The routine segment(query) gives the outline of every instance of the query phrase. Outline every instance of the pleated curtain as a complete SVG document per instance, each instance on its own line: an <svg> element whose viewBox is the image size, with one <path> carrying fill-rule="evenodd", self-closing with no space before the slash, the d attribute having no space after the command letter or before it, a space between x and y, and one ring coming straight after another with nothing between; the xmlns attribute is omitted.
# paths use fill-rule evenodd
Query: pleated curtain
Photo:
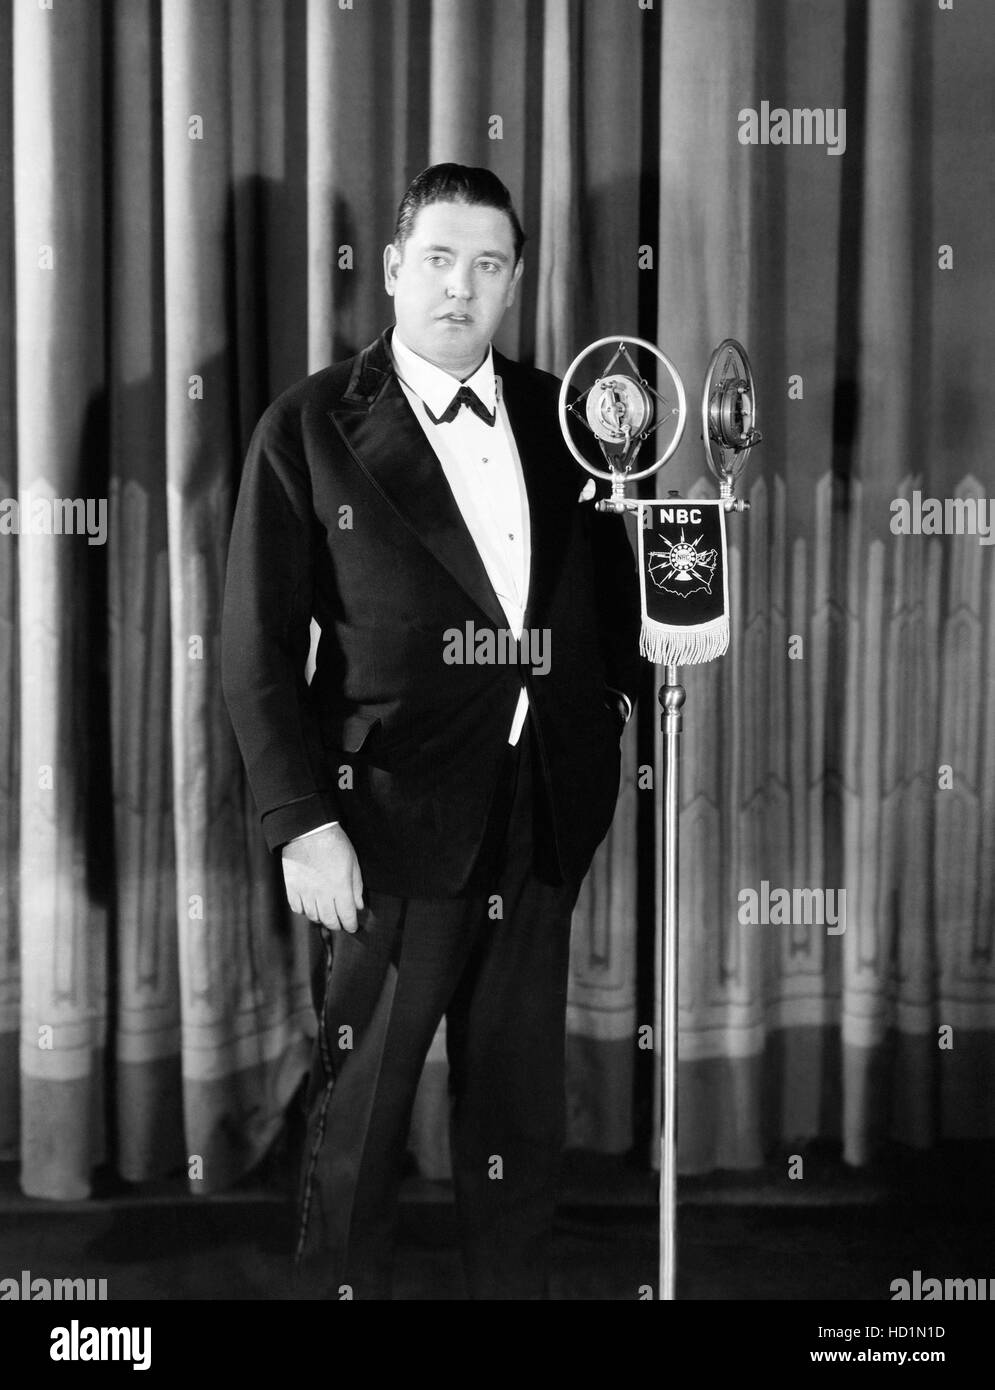
<svg viewBox="0 0 995 1390"><path fill-rule="evenodd" d="M219 1191L250 1169L278 1139L310 1054L305 923L290 918L250 800L219 688L219 623L228 530L248 436L265 405L294 380L364 346L390 319L380 260L405 183L430 161L484 163L508 183L528 233L523 291L497 345L557 374L595 337L633 333L657 342L682 372L691 409L684 444L652 488L708 497L697 405L710 352L727 335L747 345L757 379L764 437L743 481L750 512L729 517L733 641L722 661L687 670L681 793L680 1164L685 1173L755 1166L780 1148L829 1137L857 1164L888 1139L916 1146L994 1133L995 569L977 536L894 535L891 503L914 494L981 499L993 491L988 409L992 289L990 11L885 0L351 0L4 0L0 20L0 498L104 501L107 536L0 535L0 1154L20 1159L23 1190L39 1197L84 1198L102 1164L134 1183L184 1170L193 1191ZM577 903L568 1024L570 1142L609 1153L652 1152L653 931L660 904L659 670L646 666L638 714L625 734L620 810ZM761 886L846 889L846 930L742 923L740 897ZM846 110L846 149L741 143L740 112L771 106ZM423 1077L411 1143L424 1173L447 1175L445 1033L439 1032Z"/></svg>

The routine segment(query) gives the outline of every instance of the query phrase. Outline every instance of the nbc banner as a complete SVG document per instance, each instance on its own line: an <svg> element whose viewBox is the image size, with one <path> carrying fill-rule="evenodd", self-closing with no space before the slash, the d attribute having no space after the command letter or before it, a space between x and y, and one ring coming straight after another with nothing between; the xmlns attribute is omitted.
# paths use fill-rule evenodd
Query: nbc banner
<svg viewBox="0 0 995 1390"><path fill-rule="evenodd" d="M638 509L639 564L642 607L641 653L653 662L677 666L702 663L721 656L729 646L729 600L724 506L720 500L673 499L641 502Z"/></svg>

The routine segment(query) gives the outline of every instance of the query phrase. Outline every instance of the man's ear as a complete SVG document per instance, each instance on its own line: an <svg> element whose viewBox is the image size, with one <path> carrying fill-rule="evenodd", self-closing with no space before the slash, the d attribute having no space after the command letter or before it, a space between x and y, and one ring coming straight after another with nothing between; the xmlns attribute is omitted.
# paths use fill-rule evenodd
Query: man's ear
<svg viewBox="0 0 995 1390"><path fill-rule="evenodd" d="M394 292L394 285L401 260L401 252L395 243L391 243L386 246L383 253L384 283L387 294L392 296Z"/></svg>
<svg viewBox="0 0 995 1390"><path fill-rule="evenodd" d="M506 308L510 308L513 305L518 284L524 271L524 258L519 258L510 281L506 301Z"/></svg>

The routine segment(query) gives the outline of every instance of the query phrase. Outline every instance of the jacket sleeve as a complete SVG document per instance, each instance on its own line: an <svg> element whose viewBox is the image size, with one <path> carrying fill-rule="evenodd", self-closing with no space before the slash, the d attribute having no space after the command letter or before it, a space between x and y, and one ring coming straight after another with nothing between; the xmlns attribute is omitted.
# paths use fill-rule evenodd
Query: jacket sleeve
<svg viewBox="0 0 995 1390"><path fill-rule="evenodd" d="M315 556L319 539L298 418L278 402L265 413L252 438L243 473L230 540L222 619L222 688L269 848L275 850L297 835L339 818L333 771L327 758L305 676L310 637Z"/></svg>

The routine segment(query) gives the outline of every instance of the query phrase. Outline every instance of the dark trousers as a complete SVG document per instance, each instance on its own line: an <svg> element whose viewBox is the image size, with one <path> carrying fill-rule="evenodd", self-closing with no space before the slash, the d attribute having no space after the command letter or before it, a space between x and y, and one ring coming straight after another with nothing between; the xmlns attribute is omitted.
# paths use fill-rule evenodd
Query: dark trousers
<svg viewBox="0 0 995 1390"><path fill-rule="evenodd" d="M464 898L441 900L405 899L371 891L356 934L314 930L312 984L319 1029L308 1093L297 1259L304 1288L337 1299L348 1285L353 1298L390 1299L394 1232L411 1112L425 1056L441 1019L446 1017L450 1083L450 1133L456 1206L469 1294L473 1299L531 1299L544 1297L559 1161L564 1138L564 1044L570 920L579 885L554 885L535 876L534 842L545 838L532 741L526 728L518 746L507 754L478 861ZM546 879L554 879L546 861L539 867Z"/></svg>

